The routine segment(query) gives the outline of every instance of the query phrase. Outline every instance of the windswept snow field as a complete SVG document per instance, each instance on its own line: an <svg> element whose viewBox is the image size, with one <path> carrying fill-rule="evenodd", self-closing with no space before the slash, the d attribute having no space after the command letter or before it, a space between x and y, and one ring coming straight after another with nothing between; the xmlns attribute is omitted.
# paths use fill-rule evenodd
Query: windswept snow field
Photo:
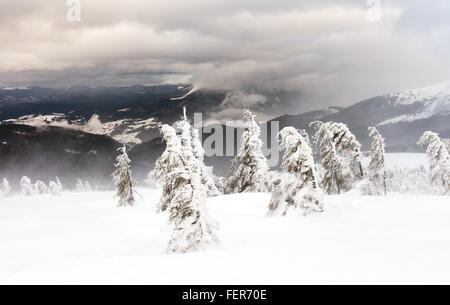
<svg viewBox="0 0 450 305"><path fill-rule="evenodd" d="M66 193L61 196L44 195L26 198L15 196L0 200L0 284L42 284L46 283L69 284L300 284L327 283L450 283L450 199L446 197L390 194L386 197L363 197L351 192L344 195L327 197L324 214L269 218L265 216L270 194L239 194L209 198L208 203L209 212L220 224L219 236L221 243L219 248L201 252L179 255L164 255L165 236L161 231L167 215L154 213L160 192L148 189L139 189L141 197L134 208L117 208L112 192Z"/></svg>

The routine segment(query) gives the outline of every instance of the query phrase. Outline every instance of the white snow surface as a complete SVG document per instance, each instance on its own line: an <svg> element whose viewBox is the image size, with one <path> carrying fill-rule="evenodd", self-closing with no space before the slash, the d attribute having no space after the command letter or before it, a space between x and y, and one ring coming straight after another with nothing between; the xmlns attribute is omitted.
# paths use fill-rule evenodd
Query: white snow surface
<svg viewBox="0 0 450 305"><path fill-rule="evenodd" d="M221 243L217 249L186 254L168 255L164 253L166 237L161 230L166 224L166 214L156 214L155 207L159 197L159 191L142 188L134 208L118 208L112 192L65 193L61 196L42 195L31 197L16 196L0 199L0 284L249 284L420 283L450 283L450 199L446 197L390 194L386 197L364 197L351 192L344 195L325 197L325 213L305 216L298 215L270 218L265 216L270 198L268 193L250 193L221 196L208 199L207 207L211 215L221 225L218 233Z"/></svg>

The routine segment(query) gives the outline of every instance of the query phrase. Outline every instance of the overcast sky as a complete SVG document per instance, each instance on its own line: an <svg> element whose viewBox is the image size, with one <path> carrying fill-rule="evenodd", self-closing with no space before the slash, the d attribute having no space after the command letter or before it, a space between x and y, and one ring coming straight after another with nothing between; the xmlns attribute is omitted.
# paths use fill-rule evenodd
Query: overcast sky
<svg viewBox="0 0 450 305"><path fill-rule="evenodd" d="M325 105L348 105L368 97L402 89L420 87L450 79L450 0L423 1L413 0L381 0L381 19L377 22L367 16L373 12L364 0L345 1L257 0L81 0L81 22L68 22L66 0L0 0L0 87L31 85L56 87L70 85L121 85L190 82L197 88L211 88L235 90L250 89L269 91L287 90L300 92L299 107L304 103L315 109Z"/></svg>

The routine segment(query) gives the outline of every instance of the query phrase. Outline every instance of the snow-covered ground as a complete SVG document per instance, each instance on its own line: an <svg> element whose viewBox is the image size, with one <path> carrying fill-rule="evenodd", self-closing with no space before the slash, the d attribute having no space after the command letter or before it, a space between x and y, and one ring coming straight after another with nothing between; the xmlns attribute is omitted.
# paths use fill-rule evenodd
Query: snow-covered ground
<svg viewBox="0 0 450 305"><path fill-rule="evenodd" d="M209 212L220 224L219 237L221 241L220 247L208 251L178 255L164 255L165 240L161 231L167 215L154 213L160 192L149 189L139 189L141 196L134 208L117 208L111 192L65 193L61 196L44 195L26 198L18 196L0 199L0 284L26 283L109 284L118 283L141 284L280 284L345 283L450 283L450 199L446 197L390 194L386 197L364 197L351 192L344 195L326 197L325 214L269 218L265 216L270 194L241 194L222 196L208 199Z"/></svg>

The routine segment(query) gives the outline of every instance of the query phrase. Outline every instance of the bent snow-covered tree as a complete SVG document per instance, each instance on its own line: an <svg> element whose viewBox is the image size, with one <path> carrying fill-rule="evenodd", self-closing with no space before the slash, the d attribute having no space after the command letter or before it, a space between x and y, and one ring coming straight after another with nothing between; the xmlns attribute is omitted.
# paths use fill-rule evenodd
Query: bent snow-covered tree
<svg viewBox="0 0 450 305"><path fill-rule="evenodd" d="M63 187L61 182L58 176L57 178L56 176L55 181L50 181L48 187L48 192L53 195L61 195L63 191Z"/></svg>
<svg viewBox="0 0 450 305"><path fill-rule="evenodd" d="M426 131L418 141L418 145L423 146L427 146L426 151L427 157L429 162L430 174L430 179L433 190L433 193L441 195L446 195L450 194L450 157L449 152L445 144L440 138L438 134L430 131Z"/></svg>
<svg viewBox="0 0 450 305"><path fill-rule="evenodd" d="M317 129L315 136L316 145L320 148L320 154L323 173L323 177L321 183L322 187L327 194L338 194L351 190L353 179L353 175L350 167L343 157L340 156L336 147L334 135L329 126L329 124L317 121L310 124Z"/></svg>
<svg viewBox="0 0 450 305"><path fill-rule="evenodd" d="M34 186L35 188L35 193L38 194L44 194L48 192L48 188L44 182L40 180L37 180Z"/></svg>
<svg viewBox="0 0 450 305"><path fill-rule="evenodd" d="M84 184L84 190L87 192L91 192L93 190L91 185L89 181L85 181Z"/></svg>
<svg viewBox="0 0 450 305"><path fill-rule="evenodd" d="M176 134L175 129L168 125L163 125L161 129L163 137L167 144L166 149L156 163L155 173L162 178L163 189L161 198L158 204L159 210L169 212L170 237L167 249L168 253L182 253L204 249L217 242L214 225L209 218L205 207L205 203L207 195L207 187L202 183L200 174L192 168L193 164L187 162L182 151L182 145L180 140Z"/></svg>
<svg viewBox="0 0 450 305"><path fill-rule="evenodd" d="M280 182L275 179L273 194L269 209L277 208L281 204L285 205L283 214L284 216L291 208L295 209L300 208L304 209L304 214L323 211L323 194L319 184L319 178L314 161L313 154L308 139L303 136L293 127L285 127L279 132L280 142L280 147L284 152L282 162L282 168L286 175L283 175L283 182L281 187L279 186ZM280 189L282 188L284 192L284 196L280 196ZM276 198L280 198L282 202L276 204Z"/></svg>
<svg viewBox="0 0 450 305"><path fill-rule="evenodd" d="M375 127L369 127L369 135L373 137L370 156L371 158L368 168L368 179L363 185L362 190L363 194L370 195L386 195L387 191L387 172L385 166L385 140L379 132Z"/></svg>
<svg viewBox="0 0 450 305"><path fill-rule="evenodd" d="M244 117L246 121L246 128L241 138L240 149L237 156L233 159L231 168L228 175L227 187L228 193L239 192L264 192L268 191L268 185L267 176L269 169L267 164L267 160L262 151L262 141L260 138L260 128L255 119L255 115L245 108L244 113Z"/></svg>
<svg viewBox="0 0 450 305"><path fill-rule="evenodd" d="M11 189L11 187L7 179L5 178L3 178L1 183L0 184L0 196L6 197L10 195Z"/></svg>
<svg viewBox="0 0 450 305"><path fill-rule="evenodd" d="M21 194L25 196L30 196L35 195L35 190L31 181L27 176L23 176L20 182Z"/></svg>
<svg viewBox="0 0 450 305"><path fill-rule="evenodd" d="M346 124L335 122L328 122L324 123L320 121L316 121L310 124L316 127L324 125L328 128L332 135L332 141L334 142L337 153L348 163L351 169L353 177L357 179L363 178L363 171L361 161L361 144L357 140L353 133L349 130Z"/></svg>
<svg viewBox="0 0 450 305"><path fill-rule="evenodd" d="M182 147L182 152L186 160L194 171L200 175L201 181L207 188L207 192L208 196L216 196L221 193L215 184L214 177L212 169L207 167L204 163L204 151L199 136L199 131L192 127L186 116L186 108L183 108L183 119L175 123L176 128L179 130Z"/></svg>
<svg viewBox="0 0 450 305"><path fill-rule="evenodd" d="M133 189L134 185L131 174L130 165L130 160L126 152L126 147L124 146L117 149L121 153L117 156L115 165L116 169L112 174L114 186L116 187L116 195L119 199L118 205L119 207L128 206L133 206L135 201ZM86 184L83 185L84 189L86 189Z"/></svg>
<svg viewBox="0 0 450 305"><path fill-rule="evenodd" d="M76 181L76 191L79 192L83 192L85 191L84 184L82 180L78 178Z"/></svg>

